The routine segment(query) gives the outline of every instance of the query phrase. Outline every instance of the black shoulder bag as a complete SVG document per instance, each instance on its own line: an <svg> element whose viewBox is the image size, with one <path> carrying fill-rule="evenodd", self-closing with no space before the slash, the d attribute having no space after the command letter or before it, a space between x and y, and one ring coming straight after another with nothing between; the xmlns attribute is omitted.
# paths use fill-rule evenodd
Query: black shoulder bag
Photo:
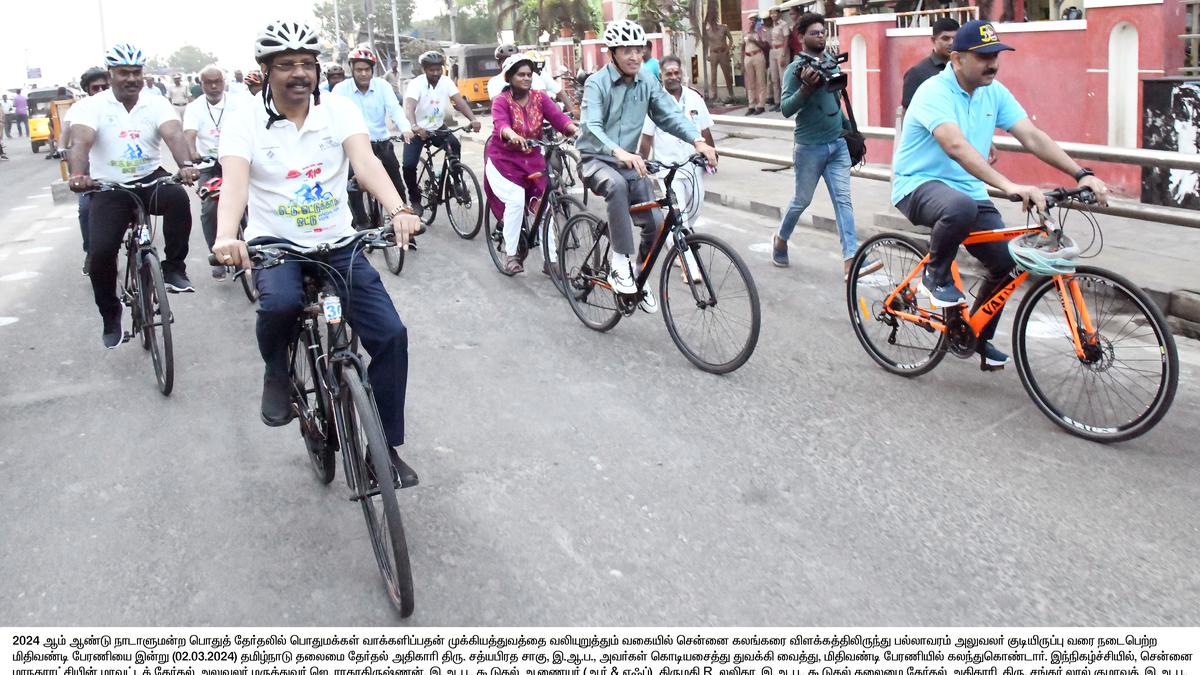
<svg viewBox="0 0 1200 675"><path fill-rule="evenodd" d="M849 97L844 88L841 95L850 125L850 129L842 133L847 145L852 167L856 167L865 163L866 147L866 139L858 129Z"/></svg>

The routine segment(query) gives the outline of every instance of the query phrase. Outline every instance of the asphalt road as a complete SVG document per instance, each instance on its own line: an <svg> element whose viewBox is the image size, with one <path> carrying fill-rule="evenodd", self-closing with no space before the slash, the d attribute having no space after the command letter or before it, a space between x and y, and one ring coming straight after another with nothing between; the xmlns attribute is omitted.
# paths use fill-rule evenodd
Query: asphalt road
<svg viewBox="0 0 1200 675"><path fill-rule="evenodd" d="M765 244L774 222L708 205L702 227L734 243L751 265L763 299L763 334L746 367L723 378L697 371L676 351L660 319L639 314L603 335L585 329L539 273L511 279L497 275L480 241L460 241L441 217L399 276L385 279L410 330L409 441L403 452L421 475L421 486L401 493L418 594L412 625L1194 625L1200 622L1199 448L1196 441L1200 347L1180 340L1184 368L1174 409L1150 435L1115 447L1092 444L1063 433L1035 409L1013 371L983 375L975 362L948 358L936 371L912 381L888 375L869 360L848 325L834 235L798 230L790 270L771 267ZM253 339L253 311L237 287L207 279L198 220L191 240L195 295L175 296L176 392L166 399L155 390L149 357L133 343L105 352L81 259L73 205L52 205L47 187L57 169L14 142L0 174L0 472L0 625L387 625L399 622L383 594L360 513L340 481L321 487L312 477L296 427L267 429L256 416L262 369Z"/></svg>

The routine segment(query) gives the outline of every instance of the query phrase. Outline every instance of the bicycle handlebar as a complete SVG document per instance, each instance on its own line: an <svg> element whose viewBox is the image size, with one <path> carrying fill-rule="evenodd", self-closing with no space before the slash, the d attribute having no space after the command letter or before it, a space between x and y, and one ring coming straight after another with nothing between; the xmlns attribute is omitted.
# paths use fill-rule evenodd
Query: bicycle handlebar
<svg viewBox="0 0 1200 675"><path fill-rule="evenodd" d="M281 242L257 245L248 245L247 250L251 259L262 267L270 267L282 263L285 254L290 253L303 257L325 254L351 246L363 240L367 248L386 248L395 245L393 227L389 225L384 227L362 230L337 240L311 247L302 247L286 242ZM208 259L209 264L215 266L226 264L216 258L215 254L209 254Z"/></svg>
<svg viewBox="0 0 1200 675"><path fill-rule="evenodd" d="M1060 204L1069 201L1078 201L1084 204L1097 204L1098 200L1094 192L1089 188L1085 187L1081 187L1069 189L1060 187L1050 191L1043 193L1047 202L1047 209L1051 209ZM1006 198L1012 202L1023 202L1022 198L1017 195L1010 195Z"/></svg>
<svg viewBox="0 0 1200 675"><path fill-rule="evenodd" d="M160 185L178 184L182 182L181 174L177 173L175 174L148 181L135 183L123 183L104 181L95 181L97 187L91 190L86 191L85 193L113 191L114 190L129 190L153 187Z"/></svg>
<svg viewBox="0 0 1200 675"><path fill-rule="evenodd" d="M708 165L706 158L702 155L698 153L679 163L667 163L654 160L646 160L647 171L651 173L657 173L665 170L669 171L681 168L693 163L697 166L704 167Z"/></svg>

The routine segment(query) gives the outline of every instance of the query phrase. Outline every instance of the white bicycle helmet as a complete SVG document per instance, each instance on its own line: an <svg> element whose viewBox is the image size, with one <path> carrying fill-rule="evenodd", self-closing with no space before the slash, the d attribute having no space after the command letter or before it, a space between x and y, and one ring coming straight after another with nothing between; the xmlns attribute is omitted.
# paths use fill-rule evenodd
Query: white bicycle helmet
<svg viewBox="0 0 1200 675"><path fill-rule="evenodd" d="M528 54L518 53L510 56L505 60L501 69L501 74L505 82L511 82L512 75L518 68L521 64L528 63L533 70L537 71L537 65Z"/></svg>
<svg viewBox="0 0 1200 675"><path fill-rule="evenodd" d="M645 45L647 41L644 29L638 23L625 19L608 22L604 32L604 39L607 47L612 48L624 46L636 46L641 47Z"/></svg>
<svg viewBox="0 0 1200 675"><path fill-rule="evenodd" d="M120 43L109 49L105 57L105 63L109 68L125 66L140 67L145 65L146 61L145 55L140 49L133 45L128 43Z"/></svg>
<svg viewBox="0 0 1200 675"><path fill-rule="evenodd" d="M290 51L320 54L320 43L317 33L307 25L301 22L280 20L271 22L259 34L255 41L255 59L261 63L277 53Z"/></svg>
<svg viewBox="0 0 1200 675"><path fill-rule="evenodd" d="M1080 254L1080 250L1073 240L1063 233L1056 245L1054 238L1039 232L1035 232L1010 240L1008 245L1009 251L1017 266L1035 275L1048 276L1075 273L1076 261Z"/></svg>

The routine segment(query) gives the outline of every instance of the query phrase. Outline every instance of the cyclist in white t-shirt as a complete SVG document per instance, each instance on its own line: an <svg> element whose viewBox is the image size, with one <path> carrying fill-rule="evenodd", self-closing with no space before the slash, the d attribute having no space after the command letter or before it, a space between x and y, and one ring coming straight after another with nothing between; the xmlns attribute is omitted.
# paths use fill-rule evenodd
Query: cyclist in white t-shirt
<svg viewBox="0 0 1200 675"><path fill-rule="evenodd" d="M183 126L193 161L199 163L203 156L217 156L221 131L227 112L234 106L234 98L225 92L224 72L214 65L208 65L199 74L203 94L184 108ZM201 225L206 242L210 249L214 243L216 234L217 202L211 199L204 199L201 203ZM202 169L199 180L202 185L214 178L222 176L220 162ZM214 279L225 279L226 267L222 265L212 266L211 272Z"/></svg>
<svg viewBox="0 0 1200 675"><path fill-rule="evenodd" d="M317 57L321 46L316 32L303 23L276 20L258 36L254 50L266 77L262 104L233 106L222 130L220 154L224 175L213 254L224 264L249 266L246 243L237 238L240 217L249 205L245 239L253 244L285 241L307 248L355 234L347 201L348 173L352 165L359 183L372 193L393 220L398 244L405 245L420 223L402 200L370 146L364 118L352 102L340 96L321 96ZM399 478L403 486L416 484L417 476L395 453L394 447L404 443L404 407L408 369L407 332L378 274L359 249L343 248L331 252L321 260L349 282L350 288L339 288L346 318L371 358L368 375ZM254 277L260 294L256 330L258 344L265 366L260 418L270 426L285 426L293 417L287 355L298 315L303 310L302 264L294 261L259 271ZM337 275L330 275L335 284L342 286Z"/></svg>
<svg viewBox="0 0 1200 675"><path fill-rule="evenodd" d="M438 147L446 147L448 156L458 157L460 153L460 142L454 134L433 134L429 133L445 129L445 116L451 103L470 121L472 131L478 132L481 126L466 101L449 78L443 77L445 58L440 52L428 51L420 56L419 61L424 73L409 82L406 90L404 102L405 113L411 128L404 132L403 178L409 194L409 203L419 215L423 206L420 201L420 192L416 175L421 153L426 143L431 143Z"/></svg>
<svg viewBox="0 0 1200 675"><path fill-rule="evenodd" d="M165 98L143 92L142 68L146 60L141 50L127 43L112 47L106 56L112 88L75 103L71 111L70 189L81 193L96 188L96 180L123 183L145 182L169 175L160 165L160 143L165 141L178 165L184 183L190 185L198 178L177 113ZM95 301L104 322L102 337L105 348L114 348L122 342L121 316L123 307L116 294L118 252L123 235L134 217L136 203L122 190L93 193L90 206L89 229L90 275ZM150 214L163 216L164 256L161 266L167 291L179 293L195 291L185 271L192 221L188 194L179 184L134 189Z"/></svg>

